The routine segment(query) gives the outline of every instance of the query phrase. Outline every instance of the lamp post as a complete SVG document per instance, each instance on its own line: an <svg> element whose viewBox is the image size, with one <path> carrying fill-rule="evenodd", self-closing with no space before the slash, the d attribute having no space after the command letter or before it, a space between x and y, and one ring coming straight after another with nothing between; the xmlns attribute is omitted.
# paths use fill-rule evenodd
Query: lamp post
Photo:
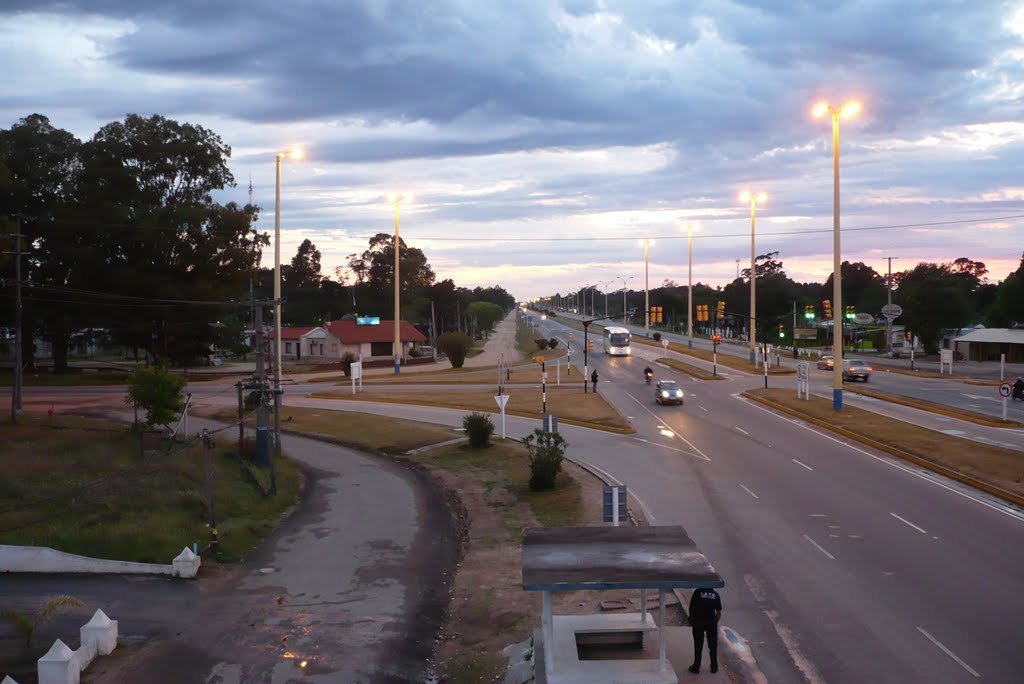
<svg viewBox="0 0 1024 684"><path fill-rule="evenodd" d="M755 364L756 354L756 261L755 242L756 206L758 202L763 202L766 198L765 193L754 194L749 192L743 192L740 197L741 201L750 203L751 213L751 254L750 277L750 317L748 329L749 359L751 364Z"/></svg>
<svg viewBox="0 0 1024 684"><path fill-rule="evenodd" d="M619 277L618 280L622 281L623 293L623 326L627 325L627 290L626 285L629 280L633 279L633 275L628 277Z"/></svg>
<svg viewBox="0 0 1024 684"><path fill-rule="evenodd" d="M650 331L650 317L649 294L649 247L654 244L654 240L647 238L640 241L644 248L645 272L645 336L649 337Z"/></svg>
<svg viewBox="0 0 1024 684"><path fill-rule="evenodd" d="M395 226L394 249L395 256L394 269L394 338L393 345L394 367L395 374L400 374L401 368L401 353L402 349L400 335L400 229L400 206L403 200L407 202L411 200L410 196L402 196L393 194L388 197L394 202L395 212Z"/></svg>
<svg viewBox="0 0 1024 684"><path fill-rule="evenodd" d="M840 212L839 161L840 157L839 138L839 120L841 116L852 116L862 108L858 102L852 101L837 109L824 102L819 103L813 110L814 116L819 117L830 113L833 125L833 215L834 225L833 229L834 247L833 298L833 409L840 412L843 407L842 363L843 355L843 345L842 326L844 310L842 304L841 275Z"/></svg>
<svg viewBox="0 0 1024 684"><path fill-rule="evenodd" d="M605 319L608 320L608 285L615 281L611 280L606 281L598 281L603 286L604 290L605 298Z"/></svg>
<svg viewBox="0 0 1024 684"><path fill-rule="evenodd" d="M692 348L693 344L692 340L693 334L692 317L693 313L692 270L693 261L692 256L692 240L694 224L690 223L687 227L688 237L688 303L687 326L688 347Z"/></svg>
<svg viewBox="0 0 1024 684"><path fill-rule="evenodd" d="M274 380L276 389L280 388L282 357L281 340L281 255L280 219L282 162L284 156L289 156L293 159L301 159L302 151L298 148L294 148L289 152L277 152L276 157L275 223L274 282L275 351Z"/></svg>

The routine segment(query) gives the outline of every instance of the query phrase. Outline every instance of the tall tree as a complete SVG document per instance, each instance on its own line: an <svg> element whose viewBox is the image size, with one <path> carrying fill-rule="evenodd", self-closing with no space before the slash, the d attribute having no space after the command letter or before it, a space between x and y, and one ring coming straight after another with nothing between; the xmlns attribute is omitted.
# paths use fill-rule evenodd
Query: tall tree
<svg viewBox="0 0 1024 684"><path fill-rule="evenodd" d="M1021 260L1017 269L1011 273L998 285L989 319L990 324L1001 327L1015 324L1024 327L1024 254L1022 254Z"/></svg>
<svg viewBox="0 0 1024 684"><path fill-rule="evenodd" d="M899 273L895 299L904 309L902 319L913 333L921 339L927 353L937 352L942 330L958 328L967 325L969 318L968 300L959 276L953 272L948 264L920 263L914 269Z"/></svg>

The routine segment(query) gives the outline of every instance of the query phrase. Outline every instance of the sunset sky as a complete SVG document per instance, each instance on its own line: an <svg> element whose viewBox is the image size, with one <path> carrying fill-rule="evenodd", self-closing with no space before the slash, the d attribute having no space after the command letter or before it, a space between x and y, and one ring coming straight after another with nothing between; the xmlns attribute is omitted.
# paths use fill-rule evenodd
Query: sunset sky
<svg viewBox="0 0 1024 684"><path fill-rule="evenodd" d="M5 58L0 127L37 111L83 139L128 113L157 114L211 128L233 148L231 167L239 184L217 198L246 202L250 177L263 231L273 231L275 152L300 145L306 158L284 163L282 258L290 259L301 240L309 237L323 253L324 272L330 275L377 232L393 232L392 190L415 195L402 210L402 238L425 251L437 275L467 286L500 284L521 299L590 284L632 276L631 289L643 285L643 251L637 240L651 236L651 285L687 279L685 224L695 221L694 280L721 286L750 262L750 211L737 197L745 188L768 194L758 211L757 252L778 251L791 278L824 281L832 267L832 156L830 120L810 116L815 102L861 101L862 113L841 123L843 258L885 269L884 256L898 257L894 269L964 256L987 263L994 281L1016 268L1024 248L1024 11L1020 3L900 0L751 2L558 1L188 0L5 0L0 5L0 40Z"/></svg>

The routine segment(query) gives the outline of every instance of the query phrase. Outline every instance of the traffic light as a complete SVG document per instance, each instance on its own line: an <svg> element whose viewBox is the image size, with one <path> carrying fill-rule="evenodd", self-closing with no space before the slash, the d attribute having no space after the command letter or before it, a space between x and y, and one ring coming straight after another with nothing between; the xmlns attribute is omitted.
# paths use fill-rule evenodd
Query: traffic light
<svg viewBox="0 0 1024 684"><path fill-rule="evenodd" d="M715 333L712 338L713 342L713 344L718 345L721 341L721 335L717 333Z"/></svg>
<svg viewBox="0 0 1024 684"><path fill-rule="evenodd" d="M806 320L814 320L816 316L815 309L813 305L805 305L805 313L804 315Z"/></svg>
<svg viewBox="0 0 1024 684"><path fill-rule="evenodd" d="M588 351L593 353L594 349L594 342L592 339L588 339Z"/></svg>
<svg viewBox="0 0 1024 684"><path fill-rule="evenodd" d="M573 340L573 331L572 333L571 331L567 333L567 340L570 344Z"/></svg>
<svg viewBox="0 0 1024 684"><path fill-rule="evenodd" d="M855 307L851 305L845 306L845 317L851 320L855 318Z"/></svg>
<svg viewBox="0 0 1024 684"><path fill-rule="evenodd" d="M778 328L778 336L780 339L785 337L785 332L784 325L779 323Z"/></svg>
<svg viewBox="0 0 1024 684"><path fill-rule="evenodd" d="M832 309L830 300L826 299L823 303L825 318L828 319L832 319L833 317Z"/></svg>
<svg viewBox="0 0 1024 684"><path fill-rule="evenodd" d="M663 321L662 306L652 306L650 312L650 323L662 323Z"/></svg>
<svg viewBox="0 0 1024 684"><path fill-rule="evenodd" d="M913 341L913 337L911 331L906 331L905 333L905 337L906 341L911 342Z"/></svg>
<svg viewBox="0 0 1024 684"><path fill-rule="evenodd" d="M709 321L709 309L708 305L697 305L697 318L698 322L705 322Z"/></svg>
<svg viewBox="0 0 1024 684"><path fill-rule="evenodd" d="M725 302L720 300L717 303L717 317L720 319L724 318L725 314Z"/></svg>

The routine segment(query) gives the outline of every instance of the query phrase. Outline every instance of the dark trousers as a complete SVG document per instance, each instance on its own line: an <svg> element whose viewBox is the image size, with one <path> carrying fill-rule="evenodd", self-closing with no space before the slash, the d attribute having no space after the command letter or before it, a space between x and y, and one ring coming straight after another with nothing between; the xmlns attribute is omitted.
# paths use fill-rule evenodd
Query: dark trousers
<svg viewBox="0 0 1024 684"><path fill-rule="evenodd" d="M702 654L705 638L707 639L710 664L712 668L718 669L717 652L717 625L713 624L709 625L693 625L692 630L694 646L694 658L693 665L698 668L701 666Z"/></svg>
<svg viewBox="0 0 1024 684"><path fill-rule="evenodd" d="M596 389L597 381L592 381L593 387L593 392L596 393Z"/></svg>

